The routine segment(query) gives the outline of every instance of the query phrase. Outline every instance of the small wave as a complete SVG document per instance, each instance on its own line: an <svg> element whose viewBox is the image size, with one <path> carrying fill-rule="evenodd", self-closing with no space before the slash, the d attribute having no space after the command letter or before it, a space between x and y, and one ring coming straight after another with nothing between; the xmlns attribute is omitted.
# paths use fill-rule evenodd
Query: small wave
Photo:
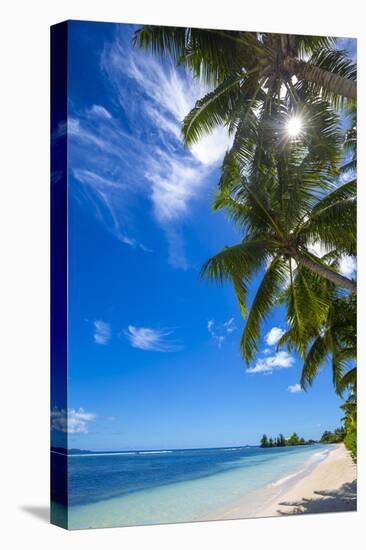
<svg viewBox="0 0 366 550"><path fill-rule="evenodd" d="M97 457L104 456L102 457L111 456L117 456L134 455L138 455L161 454L165 454L175 452L171 450L162 450L160 451L131 451L109 452L101 452L85 453L65 455L71 457ZM54 453L57 454L62 454L60 453Z"/></svg>
<svg viewBox="0 0 366 550"><path fill-rule="evenodd" d="M317 452L312 455L310 459L312 461L316 461L314 462L321 461L327 457L329 453L328 449L323 451Z"/></svg>
<svg viewBox="0 0 366 550"><path fill-rule="evenodd" d="M101 452L99 453L71 454L67 456L72 457L93 457L104 456L102 457L109 456L118 456L131 455L135 455L139 453L135 452L107 452L105 453Z"/></svg>
<svg viewBox="0 0 366 550"><path fill-rule="evenodd" d="M140 451L136 454L142 455L151 454L166 454L174 452L171 450L162 450L160 451Z"/></svg>
<svg viewBox="0 0 366 550"><path fill-rule="evenodd" d="M293 474L281 478L275 482L271 483L270 485L273 487L279 486L285 483L291 479L298 476L301 472L302 471L300 471Z"/></svg>
<svg viewBox="0 0 366 550"><path fill-rule="evenodd" d="M329 453L328 449L323 451L317 452L312 455L311 456L307 464L307 467L297 471L294 473L284 477L270 484L273 487L280 486L283 484L296 477L302 477L300 476L309 470L309 463L319 462L323 461L328 455Z"/></svg>
<svg viewBox="0 0 366 550"><path fill-rule="evenodd" d="M135 451L131 452L133 451L129 452L115 453L116 454L131 455L135 455L138 453Z"/></svg>

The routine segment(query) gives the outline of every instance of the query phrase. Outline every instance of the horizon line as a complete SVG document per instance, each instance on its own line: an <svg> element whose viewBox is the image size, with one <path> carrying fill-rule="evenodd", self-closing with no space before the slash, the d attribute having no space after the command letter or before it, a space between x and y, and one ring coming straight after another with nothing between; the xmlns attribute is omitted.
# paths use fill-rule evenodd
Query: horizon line
<svg viewBox="0 0 366 550"><path fill-rule="evenodd" d="M232 450L250 447L261 447L260 444L244 444L242 445L216 446L210 447L196 447L176 448L154 449L137 449L115 450L96 450L72 448L68 449L64 447L51 446L50 449L51 453L52 453L64 456L69 456L69 452L65 453L58 451L53 450L55 449L64 449L67 451L75 450L76 451L81 451L81 453L72 456L84 456L84 453L95 454L124 454L129 453L133 454L140 453L167 453L177 451L211 450ZM313 441L318 444L318 440L310 439L306 441ZM283 448L274 446L268 448Z"/></svg>

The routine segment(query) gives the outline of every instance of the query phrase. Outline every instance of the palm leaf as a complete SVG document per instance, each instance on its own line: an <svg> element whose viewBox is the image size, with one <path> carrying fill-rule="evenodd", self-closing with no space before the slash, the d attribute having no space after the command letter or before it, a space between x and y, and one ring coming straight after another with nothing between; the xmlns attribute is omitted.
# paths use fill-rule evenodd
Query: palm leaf
<svg viewBox="0 0 366 550"><path fill-rule="evenodd" d="M300 383L302 388L305 389L309 386L311 386L315 378L319 371L320 366L323 364L329 352L329 348L327 340L329 335L325 334L323 335L319 335L314 341L309 351L306 356L303 367L301 377Z"/></svg>
<svg viewBox="0 0 366 550"><path fill-rule="evenodd" d="M197 101L195 106L188 114L183 121L182 132L184 141L188 146L196 142L205 134L212 132L217 126L227 124L241 96L240 91L240 83L242 79L242 75L232 75L219 85L216 89Z"/></svg>
<svg viewBox="0 0 366 550"><path fill-rule="evenodd" d="M258 288L249 312L241 339L240 345L242 354L247 363L252 360L255 353L258 349L257 342L259 338L261 325L262 322L277 303L278 299L278 295L283 287L286 279L287 268L279 256L275 256L266 271Z"/></svg>
<svg viewBox="0 0 366 550"><path fill-rule="evenodd" d="M233 282L242 315L246 314L247 282L266 260L273 249L274 244L265 238L259 238L255 239L248 239L237 245L225 248L218 254L207 261L203 266L201 270L201 277L221 283L228 279Z"/></svg>

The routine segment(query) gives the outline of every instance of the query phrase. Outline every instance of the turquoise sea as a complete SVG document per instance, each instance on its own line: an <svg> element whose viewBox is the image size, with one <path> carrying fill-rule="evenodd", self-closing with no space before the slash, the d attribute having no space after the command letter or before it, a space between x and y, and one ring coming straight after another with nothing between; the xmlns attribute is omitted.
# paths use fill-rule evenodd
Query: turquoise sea
<svg viewBox="0 0 366 550"><path fill-rule="evenodd" d="M70 529L139 525L196 521L219 517L229 518L228 510L240 501L244 517L254 516L270 497L275 497L327 457L331 447L323 445L264 449L257 446L208 449L116 452L68 455L68 525ZM63 505L54 502L54 513ZM54 454L53 460L62 459Z"/></svg>

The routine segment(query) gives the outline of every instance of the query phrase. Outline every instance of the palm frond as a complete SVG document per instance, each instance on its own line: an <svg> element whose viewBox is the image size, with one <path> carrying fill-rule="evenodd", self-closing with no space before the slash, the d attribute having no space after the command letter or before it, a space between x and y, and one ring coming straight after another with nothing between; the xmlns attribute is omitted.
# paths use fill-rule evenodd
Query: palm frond
<svg viewBox="0 0 366 550"><path fill-rule="evenodd" d="M240 345L242 354L247 363L252 360L255 353L258 349L257 344L260 334L261 323L266 318L277 302L279 293L285 283L286 278L287 268L283 263L279 256L275 256L266 271L258 288L249 312L241 339Z"/></svg>
<svg viewBox="0 0 366 550"><path fill-rule="evenodd" d="M320 48L313 53L310 58L306 61L306 65L313 66L343 79L351 81L356 81L357 71L356 67L348 57L346 52L331 47L329 48ZM310 82L306 80L300 79L294 87L299 95L304 97L315 96L320 94L322 98L331 102L337 108L343 107L345 103L345 98L341 93L337 93L328 88L325 83L326 77L324 82L320 85L314 82ZM353 100L348 99L347 103L354 104Z"/></svg>
<svg viewBox="0 0 366 550"><path fill-rule="evenodd" d="M201 270L201 277L216 281L221 284L226 280L233 281L241 312L244 316L246 312L247 282L253 275L264 263L273 249L273 244L267 238L253 238L244 241L238 245L224 248L221 252L208 260L203 266Z"/></svg>
<svg viewBox="0 0 366 550"><path fill-rule="evenodd" d="M300 57L304 57L308 58L308 56L321 49L324 48L328 49L334 47L335 43L335 37L324 36L302 35L297 35L296 38L297 45Z"/></svg>
<svg viewBox="0 0 366 550"><path fill-rule="evenodd" d="M195 106L188 114L183 121L182 132L185 144L190 145L196 142L205 134L210 133L218 126L228 124L237 104L240 99L245 100L241 98L240 87L240 83L242 79L242 75L232 75L220 84L216 89L197 101Z"/></svg>
<svg viewBox="0 0 366 550"><path fill-rule="evenodd" d="M352 388L353 391L355 391L357 387L357 367L354 367L347 372L343 375L343 376L338 382L337 390L340 395L342 395L348 388Z"/></svg>
<svg viewBox="0 0 366 550"><path fill-rule="evenodd" d="M327 317L329 305L329 294L326 290L326 282L321 278L310 271L305 269L301 266L297 266L296 272L294 275L291 267L291 282L286 291L287 317L289 329L286 337L280 342L286 344L288 348L290 343L296 349L300 355L305 356L309 340L318 335Z"/></svg>
<svg viewBox="0 0 366 550"><path fill-rule="evenodd" d="M299 231L305 242L315 242L320 241L329 249L335 248L341 253L346 253L352 255L356 254L356 235L357 231L356 220L356 181L354 180L347 183L320 199L316 205L309 214L308 218Z"/></svg>
<svg viewBox="0 0 366 550"><path fill-rule="evenodd" d="M305 389L313 383L314 379L318 373L320 368L324 362L329 352L329 347L327 341L327 334L323 335L319 335L314 341L309 351L306 356L303 367L301 377L300 383L302 388Z"/></svg>
<svg viewBox="0 0 366 550"><path fill-rule="evenodd" d="M192 71L194 76L201 79L210 85L216 86L226 79L234 71L241 70L244 64L244 59L248 59L248 42L253 44L254 37L253 33L248 33L244 38L239 31L221 31L214 29L204 29L184 27L151 26L146 25L136 31L134 38L134 45L164 57L170 57L175 64L185 66Z"/></svg>

